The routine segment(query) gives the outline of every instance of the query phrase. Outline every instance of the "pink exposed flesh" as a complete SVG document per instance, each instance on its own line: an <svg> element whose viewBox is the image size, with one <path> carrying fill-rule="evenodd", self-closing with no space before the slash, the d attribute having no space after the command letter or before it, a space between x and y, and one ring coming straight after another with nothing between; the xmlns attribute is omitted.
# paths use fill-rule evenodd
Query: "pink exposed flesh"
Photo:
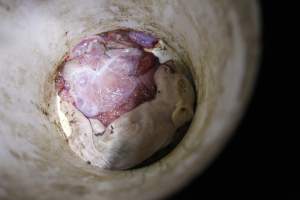
<svg viewBox="0 0 300 200"><path fill-rule="evenodd" d="M133 31L121 30L117 30L86 38L79 42L71 51L56 81L56 86L62 99L74 104L78 110L82 112L86 117L98 119L106 126L123 114L133 109L140 104L155 97L156 89L153 76L158 66L158 58L151 53L145 52L142 48L154 46L157 42L148 35L142 36L142 32L138 32L138 36L133 40L130 34L133 35ZM143 38L142 42L136 40Z"/></svg>

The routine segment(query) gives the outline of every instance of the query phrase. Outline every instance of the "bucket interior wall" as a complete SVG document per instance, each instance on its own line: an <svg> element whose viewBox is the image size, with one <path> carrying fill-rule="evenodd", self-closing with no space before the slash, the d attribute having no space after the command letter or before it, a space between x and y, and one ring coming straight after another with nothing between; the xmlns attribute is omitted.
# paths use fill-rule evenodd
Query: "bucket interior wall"
<svg viewBox="0 0 300 200"><path fill-rule="evenodd" d="M248 0L243 1L223 0L158 0L103 0L69 1L65 0L45 1L34 0L28 1L0 0L0 159L0 198L15 199L147 199L162 197L181 187L202 170L215 155L228 137L238 120L250 94L255 75L256 68L259 28L256 1ZM190 68L196 88L197 102L195 115L187 134L176 148L160 161L146 167L129 171L103 171L88 165L72 153L55 124L51 123L45 109L45 95L51 88L44 87L49 81L49 76L72 44L80 38L120 27L127 27L152 32L176 50L186 65Z"/></svg>

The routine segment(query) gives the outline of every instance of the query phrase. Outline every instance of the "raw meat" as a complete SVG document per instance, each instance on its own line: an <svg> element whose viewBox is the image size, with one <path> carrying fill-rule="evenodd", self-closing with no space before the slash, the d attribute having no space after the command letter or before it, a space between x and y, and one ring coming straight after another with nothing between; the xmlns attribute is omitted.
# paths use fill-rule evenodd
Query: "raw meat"
<svg viewBox="0 0 300 200"><path fill-rule="evenodd" d="M144 102L153 99L156 93L156 88L153 76L159 64L158 58L151 53L145 52L143 48L151 48L159 41L155 38L142 32L126 30L117 30L86 38L80 41L71 51L57 81L57 88L62 99L70 102L87 117L98 119L106 126L122 115Z"/></svg>

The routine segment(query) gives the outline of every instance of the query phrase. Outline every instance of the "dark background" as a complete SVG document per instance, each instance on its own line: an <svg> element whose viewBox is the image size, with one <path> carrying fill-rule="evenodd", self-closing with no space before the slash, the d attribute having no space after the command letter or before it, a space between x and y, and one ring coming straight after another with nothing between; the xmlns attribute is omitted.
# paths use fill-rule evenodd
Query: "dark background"
<svg viewBox="0 0 300 200"><path fill-rule="evenodd" d="M297 19L296 15L298 11L296 5L290 5L291 1L264 0L259 2L261 6L263 38L262 36L263 49L257 83L251 100L245 115L236 130L234 135L227 145L224 150L210 166L206 170L203 174L196 178L185 188L172 196L170 199L209 199L215 197L230 198L234 197L241 199L248 197L254 198L261 197L271 198L276 197L280 199L300 199L300 181L297 170L300 170L299 165L295 162L299 162L300 152L298 149L300 141L296 136L300 133L297 126L300 122L296 112L296 100L293 94L300 92L297 74L294 70L300 66L296 59L300 57L297 53L300 53L296 44L296 38L300 36L296 34L297 27L300 23ZM296 115L292 115L294 111Z"/></svg>

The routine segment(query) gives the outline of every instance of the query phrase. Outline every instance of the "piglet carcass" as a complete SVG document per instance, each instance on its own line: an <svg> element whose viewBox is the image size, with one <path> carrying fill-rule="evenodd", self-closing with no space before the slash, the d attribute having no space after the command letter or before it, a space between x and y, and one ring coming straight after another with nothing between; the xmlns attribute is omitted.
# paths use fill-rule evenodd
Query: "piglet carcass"
<svg viewBox="0 0 300 200"><path fill-rule="evenodd" d="M104 33L83 39L71 50L56 80L58 93L62 110L70 122L72 133L68 138L69 144L73 151L84 160L98 167L112 169L126 169L136 165L149 157L158 150L167 145L171 140L173 135L177 129L192 118L193 114L194 93L191 85L184 75L176 72L171 62L160 64L158 59L153 53L144 50L154 48L159 40L151 35L139 31L127 30L117 30Z"/></svg>

